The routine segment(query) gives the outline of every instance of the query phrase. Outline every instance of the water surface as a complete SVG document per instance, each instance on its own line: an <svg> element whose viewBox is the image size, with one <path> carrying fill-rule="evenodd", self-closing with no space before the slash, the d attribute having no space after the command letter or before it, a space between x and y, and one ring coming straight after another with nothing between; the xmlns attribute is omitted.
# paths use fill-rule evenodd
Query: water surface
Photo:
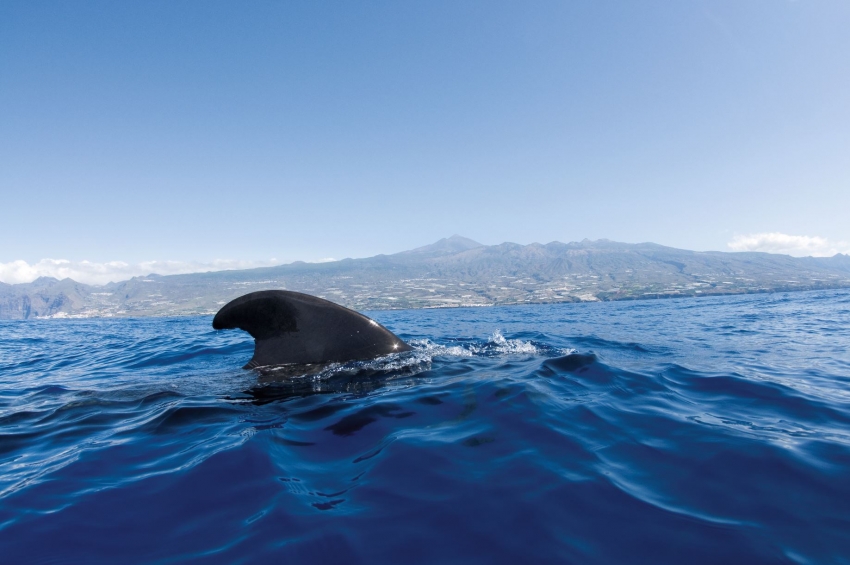
<svg viewBox="0 0 850 565"><path fill-rule="evenodd" d="M254 347L247 333L212 331L211 318L60 320L0 323L0 554L4 563L477 563L850 563L850 291L828 291L677 300L369 313L417 348L412 354L332 368L318 376L285 383L269 383L242 367Z"/></svg>

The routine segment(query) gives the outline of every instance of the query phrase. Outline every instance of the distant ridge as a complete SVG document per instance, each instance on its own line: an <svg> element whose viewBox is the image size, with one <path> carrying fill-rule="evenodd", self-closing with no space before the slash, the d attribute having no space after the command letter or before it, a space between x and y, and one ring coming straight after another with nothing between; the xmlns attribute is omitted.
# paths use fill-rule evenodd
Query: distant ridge
<svg viewBox="0 0 850 565"><path fill-rule="evenodd" d="M273 267L164 276L152 275L100 286L85 285L72 280L42 277L31 283L14 285L0 284L0 319L28 319L50 317L137 316L166 316L212 314L230 299L254 290L279 288L310 293L358 310L620 300L841 288L850 288L850 256L840 254L826 258L800 258L764 253L693 252L650 243L628 244L605 240L523 245L511 243L487 246L456 234L425 246L395 254L320 263L299 262Z"/></svg>
<svg viewBox="0 0 850 565"><path fill-rule="evenodd" d="M432 244L399 253L398 255L435 256L458 253L483 246L482 244L468 238L455 234L448 238L443 238Z"/></svg>

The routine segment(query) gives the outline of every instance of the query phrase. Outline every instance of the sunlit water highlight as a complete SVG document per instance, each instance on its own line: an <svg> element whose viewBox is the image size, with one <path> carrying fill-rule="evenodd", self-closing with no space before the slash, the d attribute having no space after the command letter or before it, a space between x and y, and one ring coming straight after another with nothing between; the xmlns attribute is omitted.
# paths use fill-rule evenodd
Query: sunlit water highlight
<svg viewBox="0 0 850 565"><path fill-rule="evenodd" d="M240 368L251 356L253 344L245 333L212 331L209 318L0 322L0 563L15 563L523 563L850 563L850 292L830 291L682 300L370 313L416 348L412 352L374 361L328 366L321 373L284 382Z"/></svg>

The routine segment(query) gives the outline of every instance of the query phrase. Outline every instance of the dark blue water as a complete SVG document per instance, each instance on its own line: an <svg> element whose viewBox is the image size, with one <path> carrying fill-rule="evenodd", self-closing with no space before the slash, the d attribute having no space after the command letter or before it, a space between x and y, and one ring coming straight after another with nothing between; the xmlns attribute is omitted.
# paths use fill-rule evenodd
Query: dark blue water
<svg viewBox="0 0 850 565"><path fill-rule="evenodd" d="M850 563L850 291L832 291L702 299L372 313L373 317L418 347L413 354L371 363L334 367L321 375L286 383L264 383L255 373L238 368L250 358L253 345L246 333L212 331L209 318L35 321L0 323L0 562L9 563L613 563Z"/></svg>

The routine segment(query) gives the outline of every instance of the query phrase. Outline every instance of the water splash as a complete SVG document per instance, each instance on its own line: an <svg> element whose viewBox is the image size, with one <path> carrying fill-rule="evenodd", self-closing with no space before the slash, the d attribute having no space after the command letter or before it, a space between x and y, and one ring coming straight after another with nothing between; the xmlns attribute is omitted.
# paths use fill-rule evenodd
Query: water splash
<svg viewBox="0 0 850 565"><path fill-rule="evenodd" d="M415 349L434 357L493 357L522 355L531 356L545 356L568 355L576 351L572 348L559 348L529 340L506 338L500 330L496 330L485 340L473 340L461 341L456 339L447 341L450 344L436 343L430 339L417 339L410 342Z"/></svg>

